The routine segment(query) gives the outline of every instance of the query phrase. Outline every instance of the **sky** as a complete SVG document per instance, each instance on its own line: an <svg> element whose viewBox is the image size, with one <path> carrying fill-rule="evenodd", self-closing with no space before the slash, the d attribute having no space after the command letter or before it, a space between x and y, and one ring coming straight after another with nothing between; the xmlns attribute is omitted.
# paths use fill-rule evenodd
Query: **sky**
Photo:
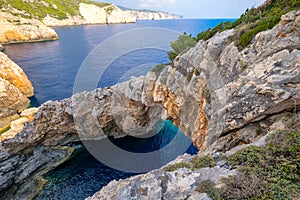
<svg viewBox="0 0 300 200"><path fill-rule="evenodd" d="M147 9L163 11L181 15L185 18L189 19L194 18L238 18L247 8L256 7L263 3L266 0L100 0L102 1L109 2L118 5L134 9Z"/></svg>

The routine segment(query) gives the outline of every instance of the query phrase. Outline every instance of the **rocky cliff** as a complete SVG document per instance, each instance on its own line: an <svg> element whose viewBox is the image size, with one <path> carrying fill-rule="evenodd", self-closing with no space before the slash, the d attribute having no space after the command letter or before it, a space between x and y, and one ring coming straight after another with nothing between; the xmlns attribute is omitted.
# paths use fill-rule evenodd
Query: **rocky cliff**
<svg viewBox="0 0 300 200"><path fill-rule="evenodd" d="M155 86L148 90L154 92L150 96L154 102L165 102L161 105L167 110L168 118L172 119L178 127L191 137L196 145L203 153L214 154L214 158L218 161L215 167L196 169L191 170L188 163L194 164L193 157L186 155L180 157L164 168L124 180L113 181L88 200L105 199L162 199L212 199L202 191L209 192L212 198L218 198L216 191L208 186L212 181L216 188L224 188L226 183L221 178L238 173L223 160L218 162L220 151L225 152L224 156L232 155L244 148L251 146L261 146L266 145L266 138L273 134L277 134L281 131L288 129L287 124L292 112L296 123L294 127L299 133L299 112L300 98L299 78L300 48L299 32L300 10L283 15L279 25L270 30L259 33L252 41L250 46L243 51L239 51L233 43L228 43L228 39L233 32L229 30L218 34L206 42L201 41L193 48L183 55L177 58L173 67L166 67L155 81ZM248 177L249 185L254 191L256 186L250 185L253 179ZM235 188L243 187L241 182L236 182ZM235 192L233 187L227 195L231 195ZM168 79L162 79L163 74L168 74ZM297 198L300 194L296 192L293 197ZM201 187L201 183L206 183L205 188ZM253 184L259 184L259 180L257 179ZM240 192L237 196L242 199ZM177 84L185 87L176 87Z"/></svg>
<svg viewBox="0 0 300 200"><path fill-rule="evenodd" d="M80 15L70 16L66 19L57 19L50 16L47 16L41 21L48 26L67 26L72 25L95 24L105 24L128 23L134 23L138 20L151 20L174 19L180 19L181 17L177 15L172 14L163 12L146 11L128 10L122 10L117 6L112 4L107 6L102 7L96 6L98 5L83 3L79 3L79 11Z"/></svg>
<svg viewBox="0 0 300 200"><path fill-rule="evenodd" d="M181 19L182 17L183 16L175 15L170 13L162 12L146 11L132 10L128 10L127 12L136 17L137 20L157 20L174 19Z"/></svg>
<svg viewBox="0 0 300 200"><path fill-rule="evenodd" d="M101 139L105 135L120 137L130 134L138 137L145 130L149 130L156 123L157 117L170 120L192 139L194 143L202 153L212 154L218 151L229 151L237 146L256 142L280 123L287 112L298 112L300 103L299 76L300 41L299 36L300 26L300 11L294 11L283 16L279 24L272 29L257 34L248 47L241 52L230 39L235 30L228 30L217 34L207 41L201 41L194 47L184 54L176 58L173 65L160 66L155 68L144 77L134 78L128 81L109 88L76 94L71 98L56 102L48 102L40 107L31 122L27 123L19 134L4 138L0 145L0 195L9 199L19 198L23 199L33 197L39 189L43 181L40 177L47 169L60 163L70 155L72 148L65 145L71 142L82 140ZM189 197L195 190L195 181L200 180L208 172L217 175L211 181L218 184L221 177L236 173L229 168L219 166L198 171L180 170L173 173L160 170L117 183L112 183L94 196L95 199L126 198L138 197L146 198L147 194L154 194L165 199L172 199L175 191L179 191L184 199ZM151 179L155 182L145 189ZM199 198L200 194L196 193L194 199ZM116 186L113 194L109 191Z"/></svg>
<svg viewBox="0 0 300 200"><path fill-rule="evenodd" d="M54 4L50 1L34 1L30 2L17 0L12 5L6 2L0 3L0 43L26 42L30 41L51 40L55 40L59 38L51 26L71 26L75 25L98 24L132 23L136 22L137 19L141 20L172 19L178 19L178 16L162 12L148 12L129 10L123 10L113 4L84 1L71 1L60 4Z"/></svg>
<svg viewBox="0 0 300 200"><path fill-rule="evenodd" d="M9 134L16 129L15 134L21 130L23 130L19 128L15 128L18 126L10 124L12 121L20 117L19 113L28 108L30 102L27 97L33 96L34 89L31 83L28 78L20 67L7 57L4 53L0 52L0 87L1 85L0 96L1 101L0 104L0 141L2 141L5 134ZM4 131L10 129L10 130L1 135ZM23 124L26 122L24 120Z"/></svg>
<svg viewBox="0 0 300 200"><path fill-rule="evenodd" d="M25 42L31 41L52 40L56 40L58 37L55 31L52 29L46 26L38 20L34 19L28 19L17 16L15 16L9 13L4 12L0 12L0 43L4 43Z"/></svg>
<svg viewBox="0 0 300 200"><path fill-rule="evenodd" d="M105 24L126 23L132 23L136 22L136 17L128 12L126 11L121 10L121 9L114 5L109 5L104 7L100 7L96 5L92 4L80 3L79 6L79 15L71 16L65 19L57 19L48 15L42 20L45 25L50 26L67 26L74 25L97 24Z"/></svg>

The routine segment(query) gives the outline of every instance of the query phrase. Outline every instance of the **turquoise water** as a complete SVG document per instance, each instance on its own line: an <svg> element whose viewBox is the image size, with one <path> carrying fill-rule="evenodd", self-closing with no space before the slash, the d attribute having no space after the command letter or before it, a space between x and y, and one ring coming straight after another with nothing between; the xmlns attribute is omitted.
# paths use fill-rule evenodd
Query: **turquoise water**
<svg viewBox="0 0 300 200"><path fill-rule="evenodd" d="M135 24L97 25L55 28L60 38L58 41L35 43L13 44L6 47L6 53L18 64L22 67L35 87L35 95L32 99L32 106L37 106L49 100L60 100L71 96L72 94L74 81L79 67L90 51L100 43L119 33L137 28L154 27L165 28L178 31L181 33L186 32L195 36L200 32L204 30L215 26L226 19L218 20L220 19L209 20L201 19L199 20L173 20L151 21L139 21ZM85 149L83 145L78 145L77 150L72 158L54 170L44 176L49 180L44 189L36 199L40 200L49 199L80 200L92 195L113 180L130 177L136 174L126 173L111 168L98 161ZM146 64L144 70L138 71L134 74L136 76L144 74L152 67L149 63L155 64L160 63L170 63L169 59L165 50L147 48L133 51L121 56L114 61L104 73L104 75L99 81L98 87L104 87L113 85L123 80L123 75L134 69L134 66L142 66ZM128 137L116 140L111 139L113 143L128 151L140 153L145 152L151 152L161 148L167 144L175 137L179 135L184 135L168 120L163 129L156 135L150 138L144 139L140 139L132 137ZM167 152L164 156L171 160L177 157L173 152ZM186 152L192 154L198 152L192 144Z"/></svg>
<svg viewBox="0 0 300 200"><path fill-rule="evenodd" d="M82 146L78 146L77 150L74 154L74 157L57 168L44 176L48 181L43 190L36 199L37 200L53 199L58 200L80 200L92 195L113 180L124 179L138 174L132 173L127 173L113 169L103 164L97 160ZM168 144L177 134L183 134L178 132L178 128L172 125L171 121L167 121L165 126L158 134L153 137L141 140L133 137L128 137L117 140L110 140L123 149L132 152L143 153L157 150ZM185 151L190 154L195 154L198 150L192 145ZM172 156L173 152L170 152L170 159L173 160ZM157 159L156 162L160 162Z"/></svg>

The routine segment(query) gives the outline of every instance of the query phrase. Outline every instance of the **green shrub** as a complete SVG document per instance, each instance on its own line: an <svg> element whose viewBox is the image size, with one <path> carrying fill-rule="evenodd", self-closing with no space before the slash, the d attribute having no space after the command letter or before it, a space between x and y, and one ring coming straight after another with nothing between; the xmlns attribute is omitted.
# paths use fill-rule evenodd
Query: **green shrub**
<svg viewBox="0 0 300 200"><path fill-rule="evenodd" d="M216 163L214 159L210 156L195 156L191 161L190 163L183 162L181 163L177 163L169 166L165 168L165 170L170 172L182 168L187 168L192 170L196 170L202 168L208 167L212 167L216 166Z"/></svg>
<svg viewBox="0 0 300 200"><path fill-rule="evenodd" d="M115 9L115 7L114 6L110 6L106 8L105 9L105 10L107 14L111 14Z"/></svg>
<svg viewBox="0 0 300 200"><path fill-rule="evenodd" d="M228 158L228 164L235 166L240 166L238 169L240 173L238 177L226 179L227 186L222 190L222 195L226 199L292 199L300 196L300 130L293 130L279 131L268 138L268 145L264 147L250 147L243 150ZM247 190L246 188L252 188Z"/></svg>
<svg viewBox="0 0 300 200"><path fill-rule="evenodd" d="M176 41L171 43L172 50L168 52L169 58L172 62L178 55L180 55L184 53L190 49L190 48L195 46L197 42L191 35L187 35L185 32L184 34L179 36L179 37Z"/></svg>
<svg viewBox="0 0 300 200"><path fill-rule="evenodd" d="M172 50L168 52L168 56L171 61L175 61L173 60L179 55L173 50Z"/></svg>
<svg viewBox="0 0 300 200"><path fill-rule="evenodd" d="M196 191L198 191L200 193L206 193L208 194L210 198L214 200L219 199L221 198L220 193L220 189L216 188L214 183L213 182L209 180L205 180L205 181L198 182L196 187Z"/></svg>
<svg viewBox="0 0 300 200"><path fill-rule="evenodd" d="M167 172L172 172L178 170L176 169L185 168L190 168L190 165L188 163L182 162L183 163L178 163L171 165L168 166L164 168Z"/></svg>
<svg viewBox="0 0 300 200"><path fill-rule="evenodd" d="M6 4L7 3L3 1L5 0L0 0L0 9L4 7Z"/></svg>
<svg viewBox="0 0 300 200"><path fill-rule="evenodd" d="M221 32L228 29L232 28L232 23L230 22L223 22L221 23L214 28L212 29L209 28L209 29L205 31L198 34L197 37L197 41L203 40L207 40L211 38L213 36L218 32Z"/></svg>
<svg viewBox="0 0 300 200"><path fill-rule="evenodd" d="M5 5L9 4L13 7L19 10L23 10L30 14L32 16L22 15L23 16L21 17L42 19L48 15L57 19L66 19L68 15L75 16L73 15L78 15L80 14L79 9L79 4L82 3L87 3L96 5L100 7L111 5L112 4L107 3L93 2L95 1L85 0L43 0L46 4L43 3L39 1L36 1L33 3L28 2L20 0L8 0L5 2L4 0L0 0L0 8L4 7Z"/></svg>
<svg viewBox="0 0 300 200"><path fill-rule="evenodd" d="M225 186L219 189L215 187L214 183L208 180L207 181L197 182L196 190L201 193L206 193L213 199L251 199L255 200L264 199L294 199L300 197L300 123L298 119L294 114L289 117L284 118L284 122L288 125L289 130L279 131L275 132L267 138L267 145L259 147L255 146L249 147L238 152L231 156L226 158L227 164L236 167L238 170L238 175L222 179ZM174 165L170 165L166 170L171 172L184 167L194 170L205 167L213 167L216 165L216 161L210 156L196 156L188 163L179 163Z"/></svg>
<svg viewBox="0 0 300 200"><path fill-rule="evenodd" d="M259 177L253 174L240 173L239 175L227 178L224 178L222 181L226 183L226 187L219 189L219 193L222 198L220 199L238 199L255 199L259 200L263 193L259 187L261 180Z"/></svg>
<svg viewBox="0 0 300 200"><path fill-rule="evenodd" d="M234 28L237 30L234 36L232 37L239 49L243 49L248 46L256 34L263 31L273 28L279 21L281 16L286 13L293 10L298 10L300 7L300 0L273 0L263 6L256 8L247 9L244 14L241 15L239 19L238 19L233 22L223 22L216 26L215 28L206 30L207 31L202 32L197 35L197 41L202 40L207 40L213 36L218 32L221 32L228 29ZM239 29L246 26L248 29L242 31L241 35Z"/></svg>
<svg viewBox="0 0 300 200"><path fill-rule="evenodd" d="M191 162L191 168L192 170L208 167L215 167L216 165L216 163L214 159L210 156L197 156L193 158Z"/></svg>
<svg viewBox="0 0 300 200"><path fill-rule="evenodd" d="M98 2L90 0L80 0L80 4L81 3L93 4L102 8L107 6L112 5L110 3L102 2Z"/></svg>
<svg viewBox="0 0 300 200"><path fill-rule="evenodd" d="M271 16L269 16L259 21L256 26L253 27L243 33L240 37L237 44L240 48L241 49L242 49L248 46L248 45L257 33L273 28L279 21L281 16L281 14L275 14Z"/></svg>

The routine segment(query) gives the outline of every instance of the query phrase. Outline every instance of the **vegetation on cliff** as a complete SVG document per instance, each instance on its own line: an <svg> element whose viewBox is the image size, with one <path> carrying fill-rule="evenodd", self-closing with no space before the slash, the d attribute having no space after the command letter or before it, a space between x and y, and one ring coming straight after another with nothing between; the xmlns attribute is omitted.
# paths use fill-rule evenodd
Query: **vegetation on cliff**
<svg viewBox="0 0 300 200"><path fill-rule="evenodd" d="M198 34L197 37L193 37L190 35L188 40L192 39L195 41L205 40L205 41L209 39L217 33L230 29L234 28L236 30L234 35L231 39L239 48L241 50L248 46L256 34L263 31L273 28L280 20L281 16L293 10L300 9L300 0L267 0L264 4L256 8L247 9L239 18L233 22L223 22L213 28L210 28ZM172 61L178 55L185 53L191 46L187 43L182 42L182 36L180 36L178 40L172 43L172 49L169 53L169 57ZM181 45L179 53L173 46L177 46ZM187 35L184 36L187 37Z"/></svg>
<svg viewBox="0 0 300 200"><path fill-rule="evenodd" d="M48 0L29 2L31 1L15 0L0 0L0 9L5 10L8 8L9 11L9 5L14 8L20 11L25 11L25 13L23 12L18 13L14 13L15 15L19 15L26 18L35 18L42 19L48 15L55 18L60 19L65 19L69 16L80 15L79 8L79 4L82 3L87 3L96 5L100 7L104 7L112 4L107 3L93 2L95 1L87 0Z"/></svg>
<svg viewBox="0 0 300 200"><path fill-rule="evenodd" d="M286 118L289 124L288 129L283 131L277 131L268 138L268 145L261 147L250 147L243 150L228 158L229 165L241 166L238 169L241 175L229 178L225 180L227 186L221 192L224 199L292 199L300 196L300 143L299 145L300 137L300 128L296 118Z"/></svg>
<svg viewBox="0 0 300 200"><path fill-rule="evenodd" d="M165 166L165 170L169 172L175 171L180 168L186 168L194 170L207 167L212 167L216 166L216 163L214 159L210 156L197 156L193 158L190 163L184 162L171 165L170 165L166 167Z"/></svg>
<svg viewBox="0 0 300 200"><path fill-rule="evenodd" d="M228 166L232 166L238 169L239 172L237 176L226 178L222 181L226 185L220 189L215 187L215 184L210 181L203 181L198 183L197 187L197 191L201 193L207 193L213 199L293 199L300 196L300 143L300 129L299 118L295 115L291 114L291 116L284 119L287 126L287 130L280 130L273 133L267 138L267 146L251 146L240 151L228 157L220 158L226 160ZM174 171L180 168L188 168L194 170L204 167L212 167L216 164L213 158L208 156L203 157L196 157L189 163L184 162L170 165L164 169L167 171Z"/></svg>
<svg viewBox="0 0 300 200"><path fill-rule="evenodd" d="M168 55L171 60L174 60L177 56L178 55L184 52L185 52L192 47L196 45L196 40L192 38L192 36L185 33L184 34L179 36L178 40L175 40L177 41L171 43L172 50L168 52Z"/></svg>

